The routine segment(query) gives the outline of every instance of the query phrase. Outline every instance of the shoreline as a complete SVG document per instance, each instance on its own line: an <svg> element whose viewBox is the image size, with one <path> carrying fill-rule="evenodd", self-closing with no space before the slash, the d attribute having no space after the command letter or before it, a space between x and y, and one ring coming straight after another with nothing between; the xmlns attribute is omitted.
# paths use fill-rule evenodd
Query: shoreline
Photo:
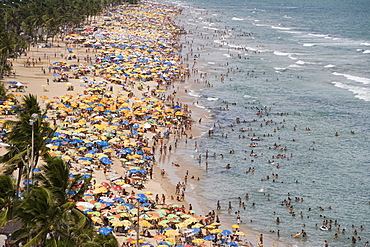
<svg viewBox="0 0 370 247"><path fill-rule="evenodd" d="M23 81L27 88L24 94L33 93L39 96L45 95L50 99L63 94L74 93L78 93L83 94L85 89L82 85L79 79L70 79L74 87L73 92L68 91L64 83L57 83L51 82L52 84L45 87L41 86L46 84L48 79L52 82L53 76L53 71L43 73L44 65L49 64L44 61L47 60L51 63L59 61L58 56L63 54L63 58L67 55L66 50L67 46L62 46L58 48L39 48L35 47L31 48L31 57L41 57L42 62L31 67L22 66L26 58L21 58L13 61L17 64L17 72L23 71L12 78L12 76L7 78ZM168 154L164 157L156 159L157 164L154 170L154 179L149 181L148 184L158 189L158 193L166 192L168 200L172 203L176 203L176 200L170 199L170 195L173 193L175 184L170 181L176 179L183 181L181 178L187 170L191 170L196 174L200 174L200 182L202 181L201 177L205 172L202 168L198 168L192 165L186 164L182 165L179 169L173 167L171 162L185 163L185 159L181 159L181 154L176 154L176 149L172 154ZM188 104L192 112L192 117L194 121L191 131L187 131L187 135L194 135L187 145L191 148L194 146L194 142L200 135L206 133L201 131L207 124L212 124L212 118L209 118L201 124L197 124L197 118L205 113L212 114L205 109L200 108L192 104L191 100L197 98L191 98L191 96L182 91L185 89L180 87L183 86L191 88L193 84L189 81L185 83L177 82L173 86L180 88L177 97L182 104ZM199 196L194 198L188 195L183 203L187 209L191 203L195 209L197 209L205 215L210 208L207 201L198 204ZM159 174L162 167L170 172L170 175L162 179ZM95 173L95 178L102 181L106 179L102 171ZM255 242L250 229L244 228L250 242ZM222 226L231 229L231 224L222 219ZM86 55L92 55L92 52L85 52L77 47L77 52ZM42 57L42 49L52 49L45 53L46 57ZM271 242L265 238L265 246L270 246ZM120 89L117 85L113 85L115 93ZM175 174L176 178L169 179L171 174ZM191 192L196 194L197 185ZM173 135L168 142L173 144ZM46 100L42 100L42 104L46 103ZM191 193L187 190L186 195ZM56 54L52 59L53 53ZM161 189L157 188L158 184ZM184 143L184 139L180 142ZM251 236L248 235L249 231Z"/></svg>

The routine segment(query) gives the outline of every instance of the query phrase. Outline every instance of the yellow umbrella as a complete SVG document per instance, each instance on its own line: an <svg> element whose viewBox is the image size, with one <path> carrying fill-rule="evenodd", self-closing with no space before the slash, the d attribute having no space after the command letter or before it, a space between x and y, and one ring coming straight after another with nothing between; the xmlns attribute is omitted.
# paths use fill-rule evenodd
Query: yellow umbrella
<svg viewBox="0 0 370 247"><path fill-rule="evenodd" d="M209 232L213 233L220 233L223 231L220 229L214 229Z"/></svg>
<svg viewBox="0 0 370 247"><path fill-rule="evenodd" d="M166 236L175 236L182 235L175 230L173 229L169 229L171 230L167 230L165 233Z"/></svg>
<svg viewBox="0 0 370 247"><path fill-rule="evenodd" d="M170 241L168 242L176 243L176 240L173 238L166 238L165 241Z"/></svg>
<svg viewBox="0 0 370 247"><path fill-rule="evenodd" d="M139 222L139 224L145 227L152 227L153 225L147 221L145 220L143 220Z"/></svg>
<svg viewBox="0 0 370 247"><path fill-rule="evenodd" d="M205 243L207 241L203 239L195 239L191 241L194 243L201 244L201 243Z"/></svg>
<svg viewBox="0 0 370 247"><path fill-rule="evenodd" d="M133 224L131 222L127 220L123 220L122 223L124 226L130 226ZM122 214L121 215L122 217Z"/></svg>
<svg viewBox="0 0 370 247"><path fill-rule="evenodd" d="M199 228L203 227L203 225L199 223L196 224L191 227L194 228Z"/></svg>
<svg viewBox="0 0 370 247"><path fill-rule="evenodd" d="M123 223L120 221L114 221L112 224L112 226L117 226L115 227L122 226L123 226Z"/></svg>
<svg viewBox="0 0 370 247"><path fill-rule="evenodd" d="M240 231L239 231L234 234L239 235L246 236L246 234L244 232Z"/></svg>
<svg viewBox="0 0 370 247"><path fill-rule="evenodd" d="M239 228L239 225L235 224L231 226L236 229Z"/></svg>

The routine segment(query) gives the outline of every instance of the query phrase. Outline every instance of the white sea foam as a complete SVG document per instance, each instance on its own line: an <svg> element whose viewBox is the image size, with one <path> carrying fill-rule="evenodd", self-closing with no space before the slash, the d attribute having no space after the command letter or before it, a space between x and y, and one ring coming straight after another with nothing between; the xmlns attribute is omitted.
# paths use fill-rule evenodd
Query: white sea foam
<svg viewBox="0 0 370 247"><path fill-rule="evenodd" d="M370 52L370 50L366 50L362 53L369 54Z"/></svg>
<svg viewBox="0 0 370 247"><path fill-rule="evenodd" d="M285 70L287 68L274 67L275 70Z"/></svg>
<svg viewBox="0 0 370 247"><path fill-rule="evenodd" d="M217 63L213 62L208 62L208 64L212 64L213 65Z"/></svg>
<svg viewBox="0 0 370 247"><path fill-rule="evenodd" d="M222 54L226 57L231 57L231 55L229 54Z"/></svg>
<svg viewBox="0 0 370 247"><path fill-rule="evenodd" d="M320 34L316 34L310 33L307 35L311 36L318 37L326 38L324 37L330 37L328 35Z"/></svg>
<svg viewBox="0 0 370 247"><path fill-rule="evenodd" d="M361 45L368 46L370 46L370 43L366 42L365 43L361 43Z"/></svg>
<svg viewBox="0 0 370 247"><path fill-rule="evenodd" d="M270 25L262 24L253 24L253 25L262 27L266 27Z"/></svg>
<svg viewBox="0 0 370 247"><path fill-rule="evenodd" d="M358 82L365 84L370 84L370 79L368 78L356 76L345 74L341 73L333 72L334 75L342 76L349 80L355 81Z"/></svg>
<svg viewBox="0 0 370 247"><path fill-rule="evenodd" d="M220 29L208 26L203 26L204 29L213 30L218 30Z"/></svg>
<svg viewBox="0 0 370 247"><path fill-rule="evenodd" d="M339 88L345 89L351 92L355 95L356 98L361 99L365 101L370 101L370 89L362 87L349 85L338 82L332 81L334 82L331 82L333 85Z"/></svg>
<svg viewBox="0 0 370 247"><path fill-rule="evenodd" d="M249 95L245 94L247 95L243 95L244 98L256 98L256 97Z"/></svg>
<svg viewBox="0 0 370 247"><path fill-rule="evenodd" d="M289 30L292 28L283 27L275 26L271 26L272 29L285 30Z"/></svg>
<svg viewBox="0 0 370 247"><path fill-rule="evenodd" d="M199 94L195 93L196 92L192 90L188 90L188 94L191 96L196 97L201 97Z"/></svg>
<svg viewBox="0 0 370 247"><path fill-rule="evenodd" d="M296 60L298 59L293 56L295 54L290 53L286 53L277 51L274 51L273 54L279 56L286 56L290 58L292 60Z"/></svg>
<svg viewBox="0 0 370 247"><path fill-rule="evenodd" d="M314 45L316 44L312 44L306 43L307 44L303 44L303 46L308 47L316 46Z"/></svg>
<svg viewBox="0 0 370 247"><path fill-rule="evenodd" d="M330 68L335 67L335 65L330 64L323 67Z"/></svg>
<svg viewBox="0 0 370 247"><path fill-rule="evenodd" d="M289 65L288 68L298 68L302 67L302 66L295 64L291 64L293 65Z"/></svg>
<svg viewBox="0 0 370 247"><path fill-rule="evenodd" d="M206 109L206 107L199 104L195 103L195 106L199 108Z"/></svg>
<svg viewBox="0 0 370 247"><path fill-rule="evenodd" d="M218 99L219 98L208 97L207 100L210 101L217 101Z"/></svg>
<svg viewBox="0 0 370 247"><path fill-rule="evenodd" d="M274 51L274 55L281 56L287 56L291 53L285 53L277 51Z"/></svg>
<svg viewBox="0 0 370 247"><path fill-rule="evenodd" d="M233 17L232 20L243 21L245 19L241 18Z"/></svg>
<svg viewBox="0 0 370 247"><path fill-rule="evenodd" d="M317 63L303 61L301 60L300 60L295 63L297 64L303 65L306 64L315 64Z"/></svg>

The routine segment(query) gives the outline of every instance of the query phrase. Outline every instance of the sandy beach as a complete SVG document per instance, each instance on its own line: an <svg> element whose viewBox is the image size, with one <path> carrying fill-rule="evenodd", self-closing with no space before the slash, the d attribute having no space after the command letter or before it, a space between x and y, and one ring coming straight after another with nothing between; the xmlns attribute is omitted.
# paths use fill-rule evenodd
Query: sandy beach
<svg viewBox="0 0 370 247"><path fill-rule="evenodd" d="M206 240L195 243L193 237L184 233L188 231L192 233L191 225L174 226L183 222L186 214L196 219L203 237L212 236L212 230L221 229L230 229L230 234L218 235L226 241L248 246L249 242L256 246L260 240L258 233L233 225L238 222L222 223L219 229L218 216L212 213L217 205L210 205L197 196L195 188L202 180L202 170L186 164L176 150L177 145L194 148L196 137L202 134L207 127L200 120L210 113L193 105L194 99L186 93L186 89L193 78L183 63L174 64L162 63L166 58L156 53L142 57L128 59L128 54L138 52L136 46L146 45L133 42L133 47L121 53L108 40L120 41L126 37L125 44L129 46L130 35L122 24L127 19L117 10L113 10L113 16L101 16L96 18L96 22L86 26L84 30L97 30L71 34L58 40L50 47L46 47L44 43L40 43L12 61L15 74L6 77L4 82L16 81L22 84L21 90L13 90L19 100L27 94L37 95L40 105L44 108L48 102L51 106L48 121L57 128L60 135L55 138L77 138L94 144L83 147L66 142L65 147L57 146L55 141L50 142L50 151L70 164L72 173L91 174L93 183L90 189L93 201L108 194L110 198L122 197L126 201L130 201L130 195L145 194L150 201L156 202L155 210L174 205L179 208L176 221L158 226L159 218L146 219L150 227L142 225L140 238L143 242L157 246L160 241L166 239L174 244L180 245L188 243L212 245L211 241ZM117 236L120 245L133 244L136 234L133 229L121 231L116 229L123 226L118 224L113 233ZM136 72L128 66L135 66L143 60L153 58L158 59L158 66L146 66L152 70L152 75L143 70ZM110 152L98 147L103 156L87 155L96 142L109 142ZM109 72L116 67L109 65L121 60L113 54L121 54L126 63L125 72ZM97 229L105 225L102 219L112 215L108 208L101 211L101 220L94 218ZM158 5L151 8L165 10L172 18L179 14L179 9ZM163 22L174 32L170 35L173 43L179 41L174 35L180 34L170 19ZM118 152L124 148L130 148L143 153L135 158L133 153L122 155ZM88 110L88 103L102 103L103 110ZM169 42L160 49L172 49L177 53L179 45ZM146 170L136 180L130 171L137 168ZM102 113L108 109L111 113L121 108L126 107L131 109L115 115ZM176 234L166 234L163 225L178 230ZM94 46L92 37L100 37L99 45ZM140 20L144 27L152 14ZM116 189L112 188L120 183L128 187ZM139 132L133 133L131 128L135 123ZM271 246L273 242L265 239L264 246ZM156 194L161 198L165 198L165 202L156 201ZM140 29L143 33L140 38L152 37ZM2 115L0 119L5 120L15 117ZM153 71L159 70L163 72L159 78ZM126 12L136 13L136 9L127 10L123 7ZM184 189L175 188L177 183L181 184ZM6 148L1 148L0 153L4 154ZM81 135L77 135L76 129L80 129ZM133 18L129 24L139 20ZM103 55L112 58L104 60ZM135 78L135 72L142 75ZM152 237L143 236L149 232ZM158 239L152 236L162 235ZM156 120L149 123L147 119ZM166 81L165 76L172 78ZM109 161L103 162L102 157ZM95 192L100 188L101 193ZM159 122L156 115L160 115ZM103 39L102 34L108 37Z"/></svg>

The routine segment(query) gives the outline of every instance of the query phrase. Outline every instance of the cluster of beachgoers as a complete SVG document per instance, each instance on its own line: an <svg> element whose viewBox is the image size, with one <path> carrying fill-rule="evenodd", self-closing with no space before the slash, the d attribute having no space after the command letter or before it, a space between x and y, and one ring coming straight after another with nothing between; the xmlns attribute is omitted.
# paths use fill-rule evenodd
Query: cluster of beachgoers
<svg viewBox="0 0 370 247"><path fill-rule="evenodd" d="M59 157L67 163L71 171L71 180L77 173L92 178L91 183L82 200L76 203L77 208L91 218L96 231L103 235L115 235L122 246L202 246L214 244L252 246L237 224L225 229L214 210L203 216L198 215L185 200L186 182L180 182L176 187L172 185L165 189L166 171L156 166L156 157L161 157L175 149L180 141L187 139L193 124L190 107L179 100L176 83L185 81L190 75L190 71L183 67L179 54L181 48L178 38L184 31L170 20L181 12L180 8L150 2L136 6L123 6L111 9L82 29L70 33L58 41L58 45L33 47L28 53L13 61L17 74L6 79L12 86L14 81L22 80L21 87L14 87L14 94L20 102L24 94L37 94L44 105L49 105L46 117L52 127L56 127L55 136L47 141L51 156ZM15 102L2 102L3 115L10 119L11 110ZM258 244L262 246L263 240L262 234ZM34 173L41 172L40 168L35 168Z"/></svg>

